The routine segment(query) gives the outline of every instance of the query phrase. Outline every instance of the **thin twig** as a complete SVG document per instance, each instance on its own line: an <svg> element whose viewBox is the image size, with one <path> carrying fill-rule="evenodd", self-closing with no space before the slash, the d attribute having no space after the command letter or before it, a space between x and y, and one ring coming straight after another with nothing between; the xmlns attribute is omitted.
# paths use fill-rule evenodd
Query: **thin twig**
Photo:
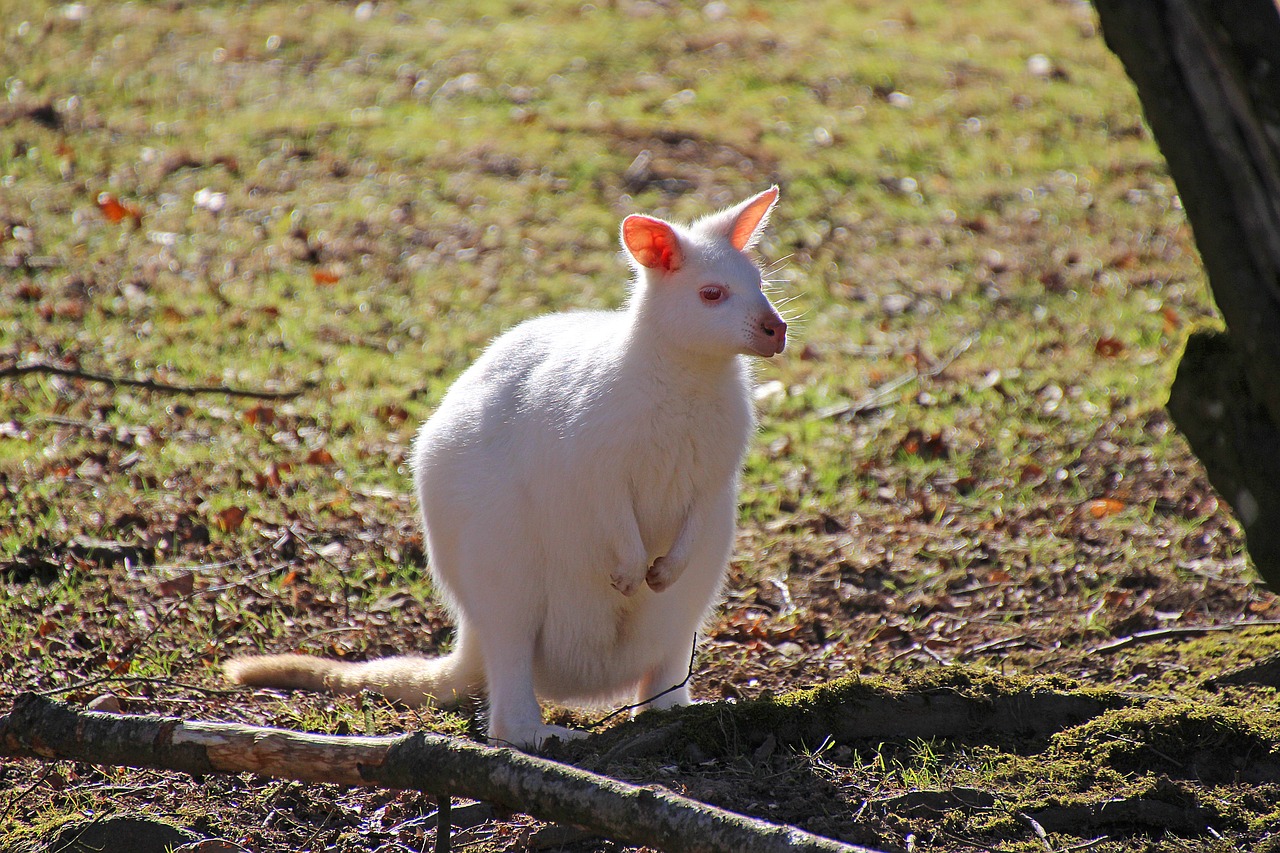
<svg viewBox="0 0 1280 853"><path fill-rule="evenodd" d="M54 375L117 386L135 387L158 392L185 394L224 394L232 396L271 400L288 400L301 396L308 387L285 391L267 391L235 388L223 385L177 385L153 379L139 379L116 376L57 365L41 361L30 361L0 366L0 378L30 374Z"/></svg>
<svg viewBox="0 0 1280 853"><path fill-rule="evenodd" d="M588 728L598 728L615 717L626 712L648 705L659 698L683 687L689 683L693 674L697 648L697 638L695 633L690 656L688 670L685 677L682 681L667 688L655 695L634 703L617 708L596 722L588 724Z"/></svg>
<svg viewBox="0 0 1280 853"><path fill-rule="evenodd" d="M323 554L311 544L303 534L296 529L296 525L289 525L288 531L306 550L338 572L343 587L343 597L344 619L350 620L350 589L346 570Z"/></svg>
<svg viewBox="0 0 1280 853"><path fill-rule="evenodd" d="M871 409L880 408L889 397L903 387L921 378L933 378L945 370L961 355L971 347L978 337L976 333L966 337L948 352L939 362L925 370L913 369L875 388L861 400L855 403L833 406L820 410L817 414L822 419L850 417Z"/></svg>
<svg viewBox="0 0 1280 853"><path fill-rule="evenodd" d="M994 639L961 650L955 657L960 660L966 660L981 654L999 651L1020 646L1040 648L1041 646L1025 634L1016 636Z"/></svg>
<svg viewBox="0 0 1280 853"><path fill-rule="evenodd" d="M245 554L238 555L228 560L198 564L157 564L149 567L150 573L175 572L185 572L190 573L207 572L212 570L237 566L259 556L267 550L269 546L262 546Z"/></svg>
<svg viewBox="0 0 1280 853"><path fill-rule="evenodd" d="M120 676L112 675L109 680L114 683L125 684L141 684L179 688L184 691L201 693L211 696L231 696L240 695L243 691L232 688L212 688L164 677L130 676ZM167 701L172 702L180 700L157 697L155 701Z"/></svg>
<svg viewBox="0 0 1280 853"><path fill-rule="evenodd" d="M1048 838L1047 832L1041 824L1025 812L1019 812L1017 816L1026 821L1031 827L1048 853L1055 853L1054 849Z"/></svg>
<svg viewBox="0 0 1280 853"><path fill-rule="evenodd" d="M183 605L200 596L241 586L257 578L284 570L286 564L278 563L247 576L237 581L193 591L178 598L159 618L146 637L131 648L125 650L120 657L120 665L131 662L145 648L146 640L158 635ZM115 672L111 672L74 683L37 692L39 696L47 697L78 690L104 683L124 680L132 677Z"/></svg>
<svg viewBox="0 0 1280 853"><path fill-rule="evenodd" d="M1166 760L1179 769L1185 768L1185 764L1172 757L1166 753L1152 746L1144 744L1140 741L1112 733L1103 735L1107 738L1129 744L1140 748L1145 746L1154 754Z"/></svg>
<svg viewBox="0 0 1280 853"><path fill-rule="evenodd" d="M40 772L32 782L22 790L14 794L8 801L4 810L0 812L0 819L4 819L8 817L22 800L31 793L34 789L43 784L53 770L55 765L49 762L43 766Z"/></svg>
<svg viewBox="0 0 1280 853"><path fill-rule="evenodd" d="M1257 626L1271 626L1280 625L1280 620L1242 620L1220 625L1195 626L1162 628L1139 632L1097 646L1089 650L1089 654L1106 653L1120 650L1138 644L1182 636L1195 636L1212 632L1230 631Z"/></svg>
<svg viewBox="0 0 1280 853"><path fill-rule="evenodd" d="M1111 839L1110 836L1104 835L1091 840L1082 842L1068 847L1060 848L1058 853L1078 853L1078 851L1083 851L1099 845Z"/></svg>

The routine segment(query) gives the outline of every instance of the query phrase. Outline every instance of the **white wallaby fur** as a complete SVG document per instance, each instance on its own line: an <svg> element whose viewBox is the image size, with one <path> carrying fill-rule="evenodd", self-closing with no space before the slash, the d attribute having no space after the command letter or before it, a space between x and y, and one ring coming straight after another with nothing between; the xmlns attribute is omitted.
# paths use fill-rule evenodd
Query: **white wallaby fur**
<svg viewBox="0 0 1280 853"><path fill-rule="evenodd" d="M696 633L720 596L734 535L739 467L754 425L744 355L773 356L785 348L786 325L762 291L761 271L748 255L779 195L776 187L686 227L635 214L622 222L621 237L636 276L623 310L552 314L523 323L499 337L454 384L414 440L413 465L432 573L459 625L455 652L440 658L398 657L348 664L299 654L235 658L225 667L230 680L244 684L352 693L367 689L405 703L453 703L466 696L487 694L490 741L528 747L581 734L543 723L539 700L598 703L622 699L664 708L690 702L687 685L652 698L685 680Z"/></svg>

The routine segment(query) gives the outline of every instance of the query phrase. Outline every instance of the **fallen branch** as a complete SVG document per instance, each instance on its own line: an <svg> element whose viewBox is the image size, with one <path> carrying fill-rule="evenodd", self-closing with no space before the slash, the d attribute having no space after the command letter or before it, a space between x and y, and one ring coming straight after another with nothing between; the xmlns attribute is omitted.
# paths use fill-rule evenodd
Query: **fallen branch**
<svg viewBox="0 0 1280 853"><path fill-rule="evenodd" d="M138 379L108 375L39 361L29 361L0 367L0 378L33 374L55 375L116 386L135 387L158 392L185 394L225 394L231 396L271 400L292 400L305 392L306 388L284 391L266 391L236 388L223 385L176 385L152 379Z"/></svg>
<svg viewBox="0 0 1280 853"><path fill-rule="evenodd" d="M638 787L525 754L425 733L377 737L330 736L229 723L203 722L148 715L125 716L79 710L26 692L18 697L10 714L0 716L0 755L172 770L194 774L253 773L302 781L419 790L443 799L454 796L485 801L548 821L574 824L624 843L652 846L670 853L715 853L719 851L865 853L873 851L708 806L655 787Z"/></svg>

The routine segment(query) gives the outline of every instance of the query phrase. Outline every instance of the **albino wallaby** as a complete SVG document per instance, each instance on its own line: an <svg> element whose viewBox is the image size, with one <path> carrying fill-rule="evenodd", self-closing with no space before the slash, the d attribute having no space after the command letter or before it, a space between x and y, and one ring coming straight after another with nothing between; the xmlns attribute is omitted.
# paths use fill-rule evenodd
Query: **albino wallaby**
<svg viewBox="0 0 1280 853"><path fill-rule="evenodd" d="M225 668L230 680L244 684L353 693L366 689L407 704L448 703L487 693L490 742L535 748L548 738L583 734L543 723L539 697L559 702L649 701L647 707L663 708L690 702L685 682L696 633L716 601L727 570L735 526L738 470L754 425L744 354L771 357L784 349L787 326L762 291L762 272L745 252L756 240L779 194L776 186L732 208L683 226L636 214L622 222L621 239L636 273L629 299L623 310L552 314L523 323L498 338L454 384L414 440L413 465L431 571L458 623L456 649L442 658L396 657L349 664L299 654L233 658Z"/></svg>

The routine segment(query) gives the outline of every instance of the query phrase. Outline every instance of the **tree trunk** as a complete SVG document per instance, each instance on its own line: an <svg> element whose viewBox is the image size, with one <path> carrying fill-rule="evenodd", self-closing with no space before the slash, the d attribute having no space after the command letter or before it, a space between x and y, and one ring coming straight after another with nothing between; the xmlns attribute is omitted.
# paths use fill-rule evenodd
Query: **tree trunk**
<svg viewBox="0 0 1280 853"><path fill-rule="evenodd" d="M1226 334L1199 332L1191 336L1167 406L1219 492L1232 505L1245 529L1249 552L1260 574L1273 589L1280 590L1280 357L1280 13L1274 0L1094 0L1107 44L1119 56L1136 86L1150 127L1167 160L1203 260L1215 299L1228 325Z"/></svg>
<svg viewBox="0 0 1280 853"><path fill-rule="evenodd" d="M445 798L452 795L481 800L547 820L574 824L624 843L652 846L671 853L730 853L747 850L763 853L875 853L869 850L719 809L676 795L660 787L638 787L522 753L424 733L378 737L350 737L312 734L227 723L200 722L146 715L130 716L80 711L29 693L19 696L11 713L0 717L0 755L174 770L195 774L247 772L304 781L419 790Z"/></svg>

